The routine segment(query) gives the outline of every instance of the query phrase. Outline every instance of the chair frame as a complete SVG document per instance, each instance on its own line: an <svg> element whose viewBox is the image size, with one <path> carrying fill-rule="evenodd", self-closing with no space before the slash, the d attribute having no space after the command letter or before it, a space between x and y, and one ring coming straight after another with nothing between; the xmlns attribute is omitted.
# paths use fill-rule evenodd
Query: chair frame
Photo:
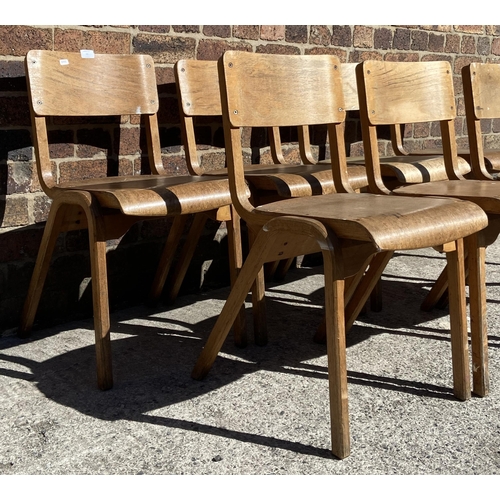
<svg viewBox="0 0 500 500"><path fill-rule="evenodd" d="M52 202L22 314L18 334L25 337L31 331L58 235L63 232L88 228L89 237L98 385L100 389L109 389L113 386L106 253L106 241L122 237L134 223L142 220L174 217L174 226L167 239L166 247L171 252L177 247L183 222L189 214L209 213L229 210L231 202L227 178L200 179L189 176L167 176L162 163L157 116L159 104L154 65L151 56L134 55L95 54L90 58L72 52L30 51L25 58L34 145L38 175L42 188ZM142 115L147 138L149 164L155 174L111 177L60 183L54 174L50 155L46 119L51 116L119 116L124 115ZM244 333L244 311L239 311L235 323L235 335ZM237 265L241 265L241 243L238 258Z"/></svg>
<svg viewBox="0 0 500 500"><path fill-rule="evenodd" d="M487 222L485 214L473 204L458 201L430 199L426 201L405 200L396 208L397 198L354 193L349 183L343 136L344 109L339 60L334 56L277 56L228 51L219 60L223 117L230 184L233 203L241 217L253 228L257 236L238 278L192 371L193 378L200 379L206 376L221 349L238 306L242 303L251 284L264 263L320 250L324 258L326 330L332 430L332 453L341 459L350 454L345 341L345 315L346 277L357 275L376 258L388 259L396 249L404 249L408 244L416 247L439 246L446 253L449 264L452 299L450 306L454 392L459 399L468 399L470 395L470 379L465 310L465 281L463 263L463 238L485 227ZM332 173L337 190L336 194L284 200L256 207L245 191L246 186L241 143L241 127L263 125L279 126L327 124L332 148ZM468 220L467 229L461 230L459 239L452 238L457 232L443 233L444 225L437 229L430 213L439 213L441 221ZM367 203L366 212L378 211L385 223L362 224L361 207L354 200ZM403 240L399 235L398 224L406 224L410 219L419 226L419 237L409 235ZM429 208L428 215L415 217L411 211L403 223L403 204ZM309 74L314 74L315 86L310 86ZM368 287L368 295L375 284L375 279ZM384 208L374 206L379 202L384 202ZM384 218L390 214L394 215L390 222Z"/></svg>

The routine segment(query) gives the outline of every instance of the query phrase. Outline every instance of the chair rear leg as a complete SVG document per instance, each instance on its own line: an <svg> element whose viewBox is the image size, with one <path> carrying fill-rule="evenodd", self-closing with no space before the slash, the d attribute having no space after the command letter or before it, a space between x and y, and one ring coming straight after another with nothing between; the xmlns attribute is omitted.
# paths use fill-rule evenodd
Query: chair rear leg
<svg viewBox="0 0 500 500"><path fill-rule="evenodd" d="M482 397L489 395L488 349L487 326L486 296L485 273L485 247L484 243L481 239L481 235L475 234L467 238L466 243L468 250L469 276L468 274L471 327L472 364L473 382L473 393Z"/></svg>
<svg viewBox="0 0 500 500"><path fill-rule="evenodd" d="M454 388L454 393L457 398L461 400L468 400L471 396L468 340L465 291L465 279L464 244L462 239L456 240L455 249L446 252L447 262L449 303L450 313L452 357Z"/></svg>
<svg viewBox="0 0 500 500"><path fill-rule="evenodd" d="M258 274L262 272L268 247L265 243L266 235L261 232L263 234L256 240L256 244L251 247L250 252L233 286L222 310L197 361L192 373L193 378L199 380L205 377L212 366L228 334L238 315L248 293L252 287Z"/></svg>
<svg viewBox="0 0 500 500"><path fill-rule="evenodd" d="M231 216L230 220L226 221L228 242L229 261L230 271L231 289L235 284L238 276L243 264L241 228L241 219L233 206L231 206ZM246 315L244 301L240 308L239 314L237 315L233 325L234 343L239 347L243 347L247 344L246 327Z"/></svg>
<svg viewBox="0 0 500 500"><path fill-rule="evenodd" d="M181 286L195 251L202 232L205 226L208 216L206 213L197 213L194 217L188 236L182 250L179 260L169 281L167 295L169 303L173 303L177 297Z"/></svg>
<svg viewBox="0 0 500 500"><path fill-rule="evenodd" d="M150 290L149 300L152 304L158 301L164 288L167 277L169 272L187 221L188 215L179 215L174 218L173 223L164 246L163 250L153 283Z"/></svg>
<svg viewBox="0 0 500 500"><path fill-rule="evenodd" d="M254 331L254 340L256 345L263 346L267 344L268 339L268 335L266 315L265 292L265 288L264 265L261 270L256 275L255 280L252 286L252 307ZM252 251L256 236L251 228L249 226L249 235L250 251Z"/></svg>

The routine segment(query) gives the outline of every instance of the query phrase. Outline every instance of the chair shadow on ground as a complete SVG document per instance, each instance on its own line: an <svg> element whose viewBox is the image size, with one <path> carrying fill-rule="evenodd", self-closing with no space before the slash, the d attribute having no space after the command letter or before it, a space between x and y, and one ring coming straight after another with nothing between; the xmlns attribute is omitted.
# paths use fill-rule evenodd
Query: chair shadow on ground
<svg viewBox="0 0 500 500"><path fill-rule="evenodd" d="M208 376L202 381L191 380L190 373L217 317L213 316L193 324L168 313L163 309L132 308L112 314L112 331L115 336L112 343L115 386L111 391L100 392L95 385L95 353L93 345L66 351L61 343L61 353L41 363L6 353L11 348L26 343L36 343L63 331L61 327L37 331L27 340L10 337L0 338L0 375L31 381L46 398L95 418L108 421L127 420L213 435L314 456L332 457L328 443L322 448L260 435L257 428L253 434L188 420L148 414L153 411L210 393L256 371L263 370L321 379L327 384L327 366L314 363L314 359L326 355L326 346L313 343L314 328L321 323L323 292L321 287L309 295L279 290L281 283L276 286L270 285L268 302L269 342L266 347L257 347L251 341L245 349L235 347L230 337L225 343L222 352ZM424 327L414 322L405 302L412 301L415 317L432 319L447 315L446 311L438 310L422 314L414 297L425 297L424 284L407 281L384 281L384 299L395 298L390 308L391 314L369 312L350 331L347 338L347 349L381 332L398 335L415 335L424 339L431 338L449 342L447 331ZM348 383L407 393L419 396L453 400L452 388L352 371L348 371ZM294 280L306 273L317 274L321 269L298 269L290 272L285 281ZM211 292L200 299L216 299L222 302L227 294L227 288ZM64 331L81 328L93 331L92 320L64 326ZM170 311L190 304L193 297L183 297ZM5 363L21 365L23 370L1 367ZM400 331L410 327L415 333ZM251 325L250 311L247 324ZM401 314L394 313L400 307Z"/></svg>

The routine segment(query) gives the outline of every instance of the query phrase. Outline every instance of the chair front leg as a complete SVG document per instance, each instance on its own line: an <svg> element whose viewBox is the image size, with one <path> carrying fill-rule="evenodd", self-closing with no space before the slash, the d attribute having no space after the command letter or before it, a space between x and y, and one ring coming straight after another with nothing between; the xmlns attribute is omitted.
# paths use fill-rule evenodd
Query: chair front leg
<svg viewBox="0 0 500 500"><path fill-rule="evenodd" d="M49 267L57 239L60 233L63 220L68 206L60 203L56 200L52 204L50 212L45 226L36 261L22 313L18 334L21 337L27 337L33 326L34 320Z"/></svg>
<svg viewBox="0 0 500 500"><path fill-rule="evenodd" d="M98 387L102 390L112 389L113 384L111 350L110 327L109 300L106 255L106 233L103 218L99 216L98 209L90 203L85 208L88 224L91 270L95 339L97 374Z"/></svg>
<svg viewBox="0 0 500 500"><path fill-rule="evenodd" d="M448 275L448 281L451 334L452 360L453 368L454 392L455 396L461 400L468 400L471 396L468 340L466 311L465 282L464 244L462 239L458 239L452 249L446 252Z"/></svg>

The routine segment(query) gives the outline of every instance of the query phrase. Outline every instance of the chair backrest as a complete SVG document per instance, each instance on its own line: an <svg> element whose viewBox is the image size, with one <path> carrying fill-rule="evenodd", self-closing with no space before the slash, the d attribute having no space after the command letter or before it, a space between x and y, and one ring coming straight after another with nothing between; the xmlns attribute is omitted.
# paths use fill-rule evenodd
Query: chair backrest
<svg viewBox="0 0 500 500"><path fill-rule="evenodd" d="M240 131L240 127L272 127L306 125L327 125L333 152L332 157L334 180L337 192L352 192L348 182L343 135L343 123L345 115L340 63L337 57L329 55L275 55L228 51L219 60L219 74L229 175L233 201L238 210L251 214L253 208L245 191L245 185Z"/></svg>
<svg viewBox="0 0 500 500"><path fill-rule="evenodd" d="M481 119L491 119L500 118L500 64L472 63L462 68L462 76L468 133L471 165L474 177L480 179L493 179L486 166L481 127Z"/></svg>
<svg viewBox="0 0 500 500"><path fill-rule="evenodd" d="M89 117L123 115L146 115L149 150L152 161L151 168L160 172L164 170L161 159L156 112L159 105L154 65L151 57L144 55L122 55L96 54L86 51L80 53L35 50L28 52L25 60L29 99L38 172L43 189L48 194L58 186L51 167L47 134L46 118L52 116L85 116Z"/></svg>
<svg viewBox="0 0 500 500"><path fill-rule="evenodd" d="M177 84L183 141L185 148L186 161L188 169L192 175L202 175L204 171L199 160L194 125L194 117L209 116L218 116L222 114L220 101L219 78L217 68L217 61L191 60L180 60L175 64L174 71ZM308 126L298 125L297 128L300 154L303 162L308 165L315 162L310 146L309 131ZM271 154L273 161L278 164L286 163L283 151L279 127L268 127ZM353 64L351 73L353 74L355 64ZM356 103L357 107L357 94L355 94ZM350 98L354 94L349 93ZM351 65L347 65L350 69Z"/></svg>
<svg viewBox="0 0 500 500"><path fill-rule="evenodd" d="M456 108L451 67L446 61L409 62L365 61L356 68L365 157L367 161L370 190L376 192L388 192L382 181L380 170L380 158L378 149L376 125L395 125L409 123L440 122L446 173L449 179L463 179L458 169L458 160L454 124Z"/></svg>

